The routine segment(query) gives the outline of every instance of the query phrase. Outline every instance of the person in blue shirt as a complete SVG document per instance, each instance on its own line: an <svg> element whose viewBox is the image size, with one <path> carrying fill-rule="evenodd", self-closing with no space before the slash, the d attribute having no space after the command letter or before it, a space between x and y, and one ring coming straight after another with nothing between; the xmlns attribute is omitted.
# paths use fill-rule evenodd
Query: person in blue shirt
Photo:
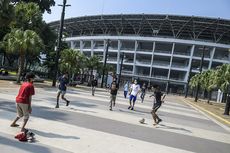
<svg viewBox="0 0 230 153"><path fill-rule="evenodd" d="M59 77L58 81L59 81L57 96L57 103L55 108L59 108L59 98L61 94L61 98L65 101L66 101L66 106L68 106L70 102L70 101L65 98L64 96L66 93L67 86L68 82L68 75L66 72L63 76Z"/></svg>

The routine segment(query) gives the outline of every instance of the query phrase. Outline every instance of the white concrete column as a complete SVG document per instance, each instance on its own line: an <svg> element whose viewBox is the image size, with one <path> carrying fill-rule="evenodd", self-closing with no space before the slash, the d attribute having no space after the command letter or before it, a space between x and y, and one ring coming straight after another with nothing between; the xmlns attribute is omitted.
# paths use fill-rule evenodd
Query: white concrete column
<svg viewBox="0 0 230 153"><path fill-rule="evenodd" d="M208 69L211 69L212 63L214 56L216 48L214 46L211 52L210 51L210 56L209 65Z"/></svg>
<svg viewBox="0 0 230 153"><path fill-rule="evenodd" d="M155 42L153 42L153 47L151 60L150 73L150 78L152 75L152 69L154 56L155 46Z"/></svg>
<svg viewBox="0 0 230 153"><path fill-rule="evenodd" d="M175 45L175 43L173 43L172 48L171 54L170 63L168 74L168 81L170 79L170 75L172 63L174 51Z"/></svg>
<svg viewBox="0 0 230 153"><path fill-rule="evenodd" d="M194 52L195 46L194 44L191 48L190 54L189 65L188 65L186 74L185 79L186 83L188 81L189 73L190 69L192 65L192 59Z"/></svg>
<svg viewBox="0 0 230 153"><path fill-rule="evenodd" d="M71 49L75 49L75 46L74 41L70 41L70 47Z"/></svg>
<svg viewBox="0 0 230 153"><path fill-rule="evenodd" d="M134 53L133 66L133 74L136 74L136 54L138 46L138 43L136 39L135 41L135 49Z"/></svg>
<svg viewBox="0 0 230 153"><path fill-rule="evenodd" d="M80 40L80 52L83 53L84 44L83 40Z"/></svg>
<svg viewBox="0 0 230 153"><path fill-rule="evenodd" d="M119 65L120 61L120 52L122 43L119 39L118 42L118 46L117 59L117 64L116 73L117 75L120 71L120 63Z"/></svg>
<svg viewBox="0 0 230 153"><path fill-rule="evenodd" d="M94 42L95 41L91 40L91 58L94 54L93 50L94 52Z"/></svg>

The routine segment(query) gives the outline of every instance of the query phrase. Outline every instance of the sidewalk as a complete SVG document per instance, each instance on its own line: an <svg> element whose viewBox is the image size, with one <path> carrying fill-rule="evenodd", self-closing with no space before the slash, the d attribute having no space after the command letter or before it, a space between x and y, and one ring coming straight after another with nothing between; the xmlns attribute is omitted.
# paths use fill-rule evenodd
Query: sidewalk
<svg viewBox="0 0 230 153"><path fill-rule="evenodd" d="M219 122L230 128L230 116L226 115L223 115L225 106L225 103L217 103L213 101L210 101L209 105L206 100L199 99L197 102L194 102L194 98L187 98L181 97L182 100L196 108L208 115L212 117Z"/></svg>

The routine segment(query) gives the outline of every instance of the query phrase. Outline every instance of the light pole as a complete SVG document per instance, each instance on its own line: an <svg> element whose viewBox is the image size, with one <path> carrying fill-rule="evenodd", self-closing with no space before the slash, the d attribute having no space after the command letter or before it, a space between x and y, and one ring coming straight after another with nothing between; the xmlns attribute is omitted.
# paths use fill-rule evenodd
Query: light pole
<svg viewBox="0 0 230 153"><path fill-rule="evenodd" d="M56 86L56 80L58 73L58 65L59 61L58 63L60 56L61 45L62 37L63 27L65 12L65 7L72 6L70 5L66 5L66 1L68 0L63 0L63 5L57 5L62 7L62 11L60 23L59 30L57 45L57 48L55 61L54 74L53 79L52 86Z"/></svg>
<svg viewBox="0 0 230 153"><path fill-rule="evenodd" d="M207 47L203 46L202 53L201 61L200 64L199 73L201 74L203 66L204 54L204 52L206 48ZM200 87L200 84L198 80L197 90L196 91L195 98L195 102L197 102L198 98L199 91Z"/></svg>
<svg viewBox="0 0 230 153"><path fill-rule="evenodd" d="M123 63L124 57L125 56L124 53L122 53L121 58L120 70L118 80L118 87L119 87L121 79L121 75Z"/></svg>
<svg viewBox="0 0 230 153"><path fill-rule="evenodd" d="M103 65L103 72L102 77L101 88L103 88L104 80L105 70L107 62L108 49L110 44L110 40L108 39L106 43L106 48L105 57Z"/></svg>

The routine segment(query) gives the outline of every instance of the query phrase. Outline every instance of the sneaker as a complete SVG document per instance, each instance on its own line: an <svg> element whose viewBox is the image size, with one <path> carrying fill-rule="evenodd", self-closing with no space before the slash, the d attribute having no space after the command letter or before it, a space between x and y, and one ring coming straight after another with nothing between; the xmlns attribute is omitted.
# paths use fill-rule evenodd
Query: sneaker
<svg viewBox="0 0 230 153"><path fill-rule="evenodd" d="M66 106L68 106L70 102L71 101L67 101L66 104Z"/></svg>
<svg viewBox="0 0 230 153"><path fill-rule="evenodd" d="M111 111L112 111L112 108L108 109Z"/></svg>
<svg viewBox="0 0 230 153"><path fill-rule="evenodd" d="M134 110L134 107L132 107L131 110Z"/></svg>
<svg viewBox="0 0 230 153"><path fill-rule="evenodd" d="M127 108L130 109L132 107L130 106Z"/></svg>
<svg viewBox="0 0 230 153"><path fill-rule="evenodd" d="M162 119L159 119L157 122L158 125L161 121L162 123Z"/></svg>
<svg viewBox="0 0 230 153"><path fill-rule="evenodd" d="M55 108L59 108L59 105L56 105Z"/></svg>
<svg viewBox="0 0 230 153"><path fill-rule="evenodd" d="M20 125L16 124L12 124L9 126L14 127L18 127Z"/></svg>

